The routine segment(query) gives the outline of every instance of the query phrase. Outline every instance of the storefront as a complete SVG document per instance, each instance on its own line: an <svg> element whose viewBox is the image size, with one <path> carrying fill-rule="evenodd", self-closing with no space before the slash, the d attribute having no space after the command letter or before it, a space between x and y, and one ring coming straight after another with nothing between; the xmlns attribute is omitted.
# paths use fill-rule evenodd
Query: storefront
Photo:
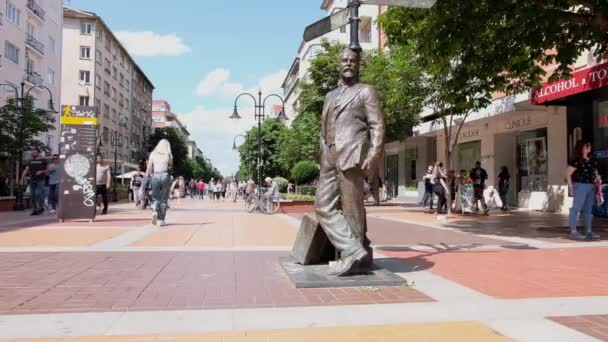
<svg viewBox="0 0 608 342"><path fill-rule="evenodd" d="M532 98L534 104L541 105L559 105L567 107L567 125L568 159L572 158L575 144L580 140L592 142L594 151L594 155L597 159L600 172L605 180L608 175L608 62L574 72L569 80L561 80L547 84L533 91Z"/></svg>

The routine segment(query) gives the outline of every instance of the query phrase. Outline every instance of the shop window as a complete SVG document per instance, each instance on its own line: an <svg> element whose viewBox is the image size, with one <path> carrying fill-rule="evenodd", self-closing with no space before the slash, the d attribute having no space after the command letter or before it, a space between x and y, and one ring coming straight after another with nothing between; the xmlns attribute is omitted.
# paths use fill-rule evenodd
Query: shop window
<svg viewBox="0 0 608 342"><path fill-rule="evenodd" d="M547 135L547 129L543 128L538 130L523 132L517 136L517 190L529 192L538 191L547 191L548 156Z"/></svg>
<svg viewBox="0 0 608 342"><path fill-rule="evenodd" d="M600 174L604 177L608 172L608 101L598 101L595 106L594 115L594 121L593 144L594 156L597 161Z"/></svg>

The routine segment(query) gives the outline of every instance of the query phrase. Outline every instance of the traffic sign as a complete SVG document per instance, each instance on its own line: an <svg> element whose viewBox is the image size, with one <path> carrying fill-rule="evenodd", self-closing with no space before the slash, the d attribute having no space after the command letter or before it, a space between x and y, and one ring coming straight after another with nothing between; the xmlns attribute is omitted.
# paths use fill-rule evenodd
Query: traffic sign
<svg viewBox="0 0 608 342"><path fill-rule="evenodd" d="M349 10L350 9L346 8L316 22L310 25L305 29L304 34L304 40L307 42L339 28L346 26L349 22Z"/></svg>
<svg viewBox="0 0 608 342"><path fill-rule="evenodd" d="M397 7L420 8L429 8L433 7L437 0L361 0L361 4L376 5L380 5Z"/></svg>

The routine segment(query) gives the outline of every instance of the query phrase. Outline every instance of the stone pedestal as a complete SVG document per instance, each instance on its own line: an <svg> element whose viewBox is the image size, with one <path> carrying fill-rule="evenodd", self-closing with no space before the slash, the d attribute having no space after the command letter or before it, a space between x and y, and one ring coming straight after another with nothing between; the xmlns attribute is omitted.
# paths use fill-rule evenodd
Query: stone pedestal
<svg viewBox="0 0 608 342"><path fill-rule="evenodd" d="M293 247L291 253L291 255L295 261L302 265L308 265L326 263L336 260L336 250L328 239L322 228L312 214L308 214L303 218Z"/></svg>

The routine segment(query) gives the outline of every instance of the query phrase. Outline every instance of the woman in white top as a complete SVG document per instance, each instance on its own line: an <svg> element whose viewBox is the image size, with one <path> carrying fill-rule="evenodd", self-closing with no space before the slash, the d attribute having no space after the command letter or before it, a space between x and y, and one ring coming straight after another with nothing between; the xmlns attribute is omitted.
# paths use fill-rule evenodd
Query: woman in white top
<svg viewBox="0 0 608 342"><path fill-rule="evenodd" d="M154 201L153 206L154 213L152 221L154 225L164 226L171 179L169 172L172 166L172 158L171 147L169 141L165 139L161 139L150 155L146 172L146 175L152 177L152 196Z"/></svg>

